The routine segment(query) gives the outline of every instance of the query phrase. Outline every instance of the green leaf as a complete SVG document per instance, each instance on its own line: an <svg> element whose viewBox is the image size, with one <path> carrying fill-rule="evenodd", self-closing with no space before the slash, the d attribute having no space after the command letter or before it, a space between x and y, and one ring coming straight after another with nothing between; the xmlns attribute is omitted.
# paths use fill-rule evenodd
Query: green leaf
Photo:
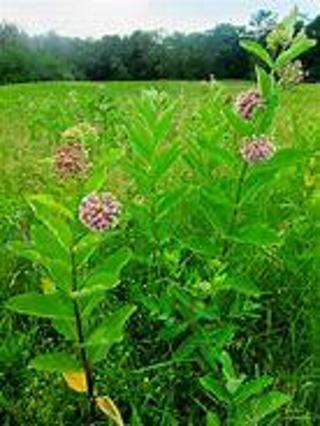
<svg viewBox="0 0 320 426"><path fill-rule="evenodd" d="M81 367L78 361L70 355L66 353L62 352L51 352L49 353L41 354L37 356L33 359L29 365L30 367L40 371L51 372L63 373L81 371Z"/></svg>
<svg viewBox="0 0 320 426"><path fill-rule="evenodd" d="M173 117L174 113L174 108L172 105L162 112L158 118L154 131L156 140L156 144L160 144L167 136L170 130Z"/></svg>
<svg viewBox="0 0 320 426"><path fill-rule="evenodd" d="M282 68L286 66L297 58L301 55L306 52L312 48L316 45L316 41L304 37L297 40L289 49L280 54L277 60L276 61L276 70L280 70Z"/></svg>
<svg viewBox="0 0 320 426"><path fill-rule="evenodd" d="M137 118L132 124L129 123L126 127L128 134L130 144L134 154L138 156L144 163L148 164L153 154L155 146L154 145L154 140L153 135L149 127L144 123Z"/></svg>
<svg viewBox="0 0 320 426"><path fill-rule="evenodd" d="M265 100L267 100L272 96L274 87L274 80L271 74L269 75L262 67L258 66L256 66L256 72L259 90Z"/></svg>
<svg viewBox="0 0 320 426"><path fill-rule="evenodd" d="M71 265L62 261L58 259L47 259L46 264L46 268L57 287L65 291L71 290L72 282Z"/></svg>
<svg viewBox="0 0 320 426"><path fill-rule="evenodd" d="M218 358L222 365L223 372L225 377L227 380L234 379L236 378L236 374L230 354L226 351L222 351Z"/></svg>
<svg viewBox="0 0 320 426"><path fill-rule="evenodd" d="M184 360L191 359L193 356L195 351L200 347L203 342L201 340L201 345L199 341L200 340L198 332L194 334L188 335L185 339L179 346L175 352L174 355L174 359L178 361L182 361Z"/></svg>
<svg viewBox="0 0 320 426"><path fill-rule="evenodd" d="M182 187L183 188L179 187L181 188L166 191L164 195L160 197L158 201L156 211L157 209L157 219L158 223L160 221L169 214L172 210L178 206L184 197L186 193L186 189Z"/></svg>
<svg viewBox="0 0 320 426"><path fill-rule="evenodd" d="M255 223L257 224L252 224L241 227L233 237L233 239L241 243L254 245L258 246L262 246L275 244L279 242L279 238L277 232L269 227L265 224Z"/></svg>
<svg viewBox="0 0 320 426"><path fill-rule="evenodd" d="M77 341L78 338L77 335L73 318L67 319L62 319L56 318L52 320L52 325L58 333L62 335L66 340L71 341Z"/></svg>
<svg viewBox="0 0 320 426"><path fill-rule="evenodd" d="M82 288L88 289L92 289L96 286L103 286L105 290L113 288L119 283L119 276L122 269L129 261L132 255L132 253L129 248L125 247L118 250L118 251L113 254L107 257L107 259L92 272L83 283Z"/></svg>
<svg viewBox="0 0 320 426"><path fill-rule="evenodd" d="M63 216L67 219L72 220L74 219L74 216L72 212L66 207L56 201L51 195L45 194L38 194L34 195L30 195L26 198L30 204L35 208L36 204L44 206L54 214L57 214Z"/></svg>
<svg viewBox="0 0 320 426"><path fill-rule="evenodd" d="M103 188L106 183L108 169L117 163L120 159L123 154L123 150L118 148L114 148L108 147L106 154L102 154L99 158L93 169L93 173L91 173L89 177L84 184L81 191L84 196L92 192L98 192Z"/></svg>
<svg viewBox="0 0 320 426"><path fill-rule="evenodd" d="M104 165L94 169L94 172L85 183L83 189L83 193L86 194L96 191L98 191L105 185L106 181L107 174L106 171L106 166Z"/></svg>
<svg viewBox="0 0 320 426"><path fill-rule="evenodd" d="M254 134L254 129L252 123L242 118L234 111L233 107L232 107L228 105L224 108L224 112L225 116L229 123L234 129L238 134L244 137L250 137Z"/></svg>
<svg viewBox="0 0 320 426"><path fill-rule="evenodd" d="M91 257L97 249L102 242L104 237L102 235L91 232L85 235L78 243L74 248L76 263L78 268L82 267L85 263L89 261Z"/></svg>
<svg viewBox="0 0 320 426"><path fill-rule="evenodd" d="M174 142L171 147L164 152L160 154L158 154L154 168L153 179L154 177L155 182L162 178L167 173L179 156L180 152L180 144L176 142Z"/></svg>
<svg viewBox="0 0 320 426"><path fill-rule="evenodd" d="M63 260L61 261L69 262L70 257L70 253L65 247L61 245L48 229L47 227L40 223L41 224L34 224L31 229L31 238L36 250L43 258L58 259Z"/></svg>
<svg viewBox="0 0 320 426"><path fill-rule="evenodd" d="M269 53L261 45L254 41L249 40L245 40L240 42L241 47L243 48L250 53L254 54L256 56L269 66L271 68L273 68L274 64L272 59Z"/></svg>
<svg viewBox="0 0 320 426"><path fill-rule="evenodd" d="M231 397L229 393L225 387L214 378L210 375L208 375L200 379L200 382L204 389L214 396L217 400L224 403L228 405L231 404Z"/></svg>
<svg viewBox="0 0 320 426"><path fill-rule="evenodd" d="M97 272L99 273L92 274L84 283L83 287L79 291L73 292L73 296L77 298L78 297L86 297L98 292L102 292L116 288L120 284L119 275L113 273L105 272Z"/></svg>
<svg viewBox="0 0 320 426"><path fill-rule="evenodd" d="M72 304L69 300L65 300L61 295L57 293L46 295L35 293L26 293L26 294L15 296L8 300L6 304L6 307L11 310L23 314L48 318L71 318L73 314Z"/></svg>
<svg viewBox="0 0 320 426"><path fill-rule="evenodd" d="M261 293L259 289L251 280L246 277L240 276L228 276L226 279L225 283L223 285L223 289L232 290L240 294L243 294L249 297L258 297L262 294Z"/></svg>
<svg viewBox="0 0 320 426"><path fill-rule="evenodd" d="M219 247L214 239L207 238L203 235L199 236L195 235L188 236L183 236L183 240L181 242L182 246L194 252L206 257L210 258L214 258L219 252Z"/></svg>
<svg viewBox="0 0 320 426"><path fill-rule="evenodd" d="M256 111L254 119L255 123L254 125L255 129L255 135L263 135L267 133L270 129L274 121L277 110L279 103L278 95L275 91L274 94L269 97L266 101L264 106Z"/></svg>
<svg viewBox="0 0 320 426"><path fill-rule="evenodd" d="M220 426L221 424L221 423L217 414L211 411L207 413L206 424L206 426Z"/></svg>
<svg viewBox="0 0 320 426"><path fill-rule="evenodd" d="M244 383L240 387L234 395L234 401L236 405L241 404L245 402L253 396L256 396L260 394L268 387L273 383L273 379L268 376L262 376Z"/></svg>
<svg viewBox="0 0 320 426"><path fill-rule="evenodd" d="M285 394L278 391L271 391L266 395L257 399L253 406L253 422L259 422L267 416L278 410L282 407L287 404L291 401L291 397Z"/></svg>
<svg viewBox="0 0 320 426"><path fill-rule="evenodd" d="M26 244L21 241L13 241L10 246L10 248L15 254L15 255L26 259L32 262L36 263L40 263L44 260L43 259L39 253L35 250L26 246Z"/></svg>
<svg viewBox="0 0 320 426"><path fill-rule="evenodd" d="M119 309L109 317L99 326L92 332L87 340L87 346L96 345L101 345L101 344L110 346L122 340L123 336L123 329L126 322L135 311L136 307L132 305L126 305Z"/></svg>
<svg viewBox="0 0 320 426"><path fill-rule="evenodd" d="M33 211L38 220L43 223L55 238L58 242L65 250L69 250L71 246L72 242L72 234L70 229L66 221L62 217L58 215L46 205L37 203L32 201L32 197L28 197L27 200Z"/></svg>

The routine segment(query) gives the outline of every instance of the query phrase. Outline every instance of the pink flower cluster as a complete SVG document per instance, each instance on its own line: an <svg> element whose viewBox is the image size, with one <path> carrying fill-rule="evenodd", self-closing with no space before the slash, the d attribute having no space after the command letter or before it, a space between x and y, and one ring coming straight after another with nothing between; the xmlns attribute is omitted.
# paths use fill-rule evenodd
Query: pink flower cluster
<svg viewBox="0 0 320 426"><path fill-rule="evenodd" d="M263 98L258 90L251 90L244 92L240 93L236 99L235 104L235 108L241 117L248 120L251 119L256 110L263 105Z"/></svg>
<svg viewBox="0 0 320 426"><path fill-rule="evenodd" d="M87 172L89 165L88 154L82 144L78 143L67 143L60 146L57 150L54 158L55 168L56 172L60 178L76 177L83 175Z"/></svg>
<svg viewBox="0 0 320 426"><path fill-rule="evenodd" d="M262 135L261 137L253 139L249 141L242 147L241 152L243 158L247 163L251 164L255 164L272 158L276 151L276 148L272 140Z"/></svg>
<svg viewBox="0 0 320 426"><path fill-rule="evenodd" d="M79 209L79 219L86 227L93 231L102 232L110 229L116 226L121 210L121 204L109 193L95 193L95 192L88 195L81 201Z"/></svg>

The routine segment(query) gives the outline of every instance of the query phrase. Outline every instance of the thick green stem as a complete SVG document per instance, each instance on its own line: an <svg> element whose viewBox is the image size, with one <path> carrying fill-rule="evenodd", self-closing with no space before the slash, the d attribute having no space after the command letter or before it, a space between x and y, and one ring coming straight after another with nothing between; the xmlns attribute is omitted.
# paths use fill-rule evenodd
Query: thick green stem
<svg viewBox="0 0 320 426"><path fill-rule="evenodd" d="M86 379L87 388L88 408L88 415L87 420L88 426L94 426L95 408L94 383L93 375L87 352L85 348L85 342L83 330L83 326L82 322L80 309L78 301L75 298L73 302L74 308L74 312L76 331L77 332L78 346L79 353ZM73 250L72 252L71 258L72 266L72 290L75 291L77 290L77 274L74 256Z"/></svg>
<svg viewBox="0 0 320 426"><path fill-rule="evenodd" d="M236 224L238 214L241 201L243 185L244 183L248 167L248 165L245 161L238 180L235 197L233 210L231 216L229 224L227 234L227 238L234 230L234 228ZM226 239L222 250L222 258L224 258L227 254L231 247L230 239Z"/></svg>

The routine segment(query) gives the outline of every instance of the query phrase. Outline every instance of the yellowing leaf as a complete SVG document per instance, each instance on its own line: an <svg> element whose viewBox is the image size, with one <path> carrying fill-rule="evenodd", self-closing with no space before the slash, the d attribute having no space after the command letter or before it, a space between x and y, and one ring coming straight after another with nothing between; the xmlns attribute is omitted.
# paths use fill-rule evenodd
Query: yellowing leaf
<svg viewBox="0 0 320 426"><path fill-rule="evenodd" d="M311 174L305 174L304 179L304 183L307 188L312 188L316 186L316 176Z"/></svg>
<svg viewBox="0 0 320 426"><path fill-rule="evenodd" d="M124 423L122 417L118 408L115 404L110 398L106 396L107 397L96 397L96 404L101 411L115 422L117 426L124 426Z"/></svg>
<svg viewBox="0 0 320 426"><path fill-rule="evenodd" d="M41 281L40 286L44 294L51 294L55 292L56 291L56 287L53 281L47 278L42 278Z"/></svg>
<svg viewBox="0 0 320 426"><path fill-rule="evenodd" d="M64 378L66 381L68 386L72 389L77 392L86 392L87 390L87 384L86 377L84 371L79 371L81 372L68 372L63 374Z"/></svg>

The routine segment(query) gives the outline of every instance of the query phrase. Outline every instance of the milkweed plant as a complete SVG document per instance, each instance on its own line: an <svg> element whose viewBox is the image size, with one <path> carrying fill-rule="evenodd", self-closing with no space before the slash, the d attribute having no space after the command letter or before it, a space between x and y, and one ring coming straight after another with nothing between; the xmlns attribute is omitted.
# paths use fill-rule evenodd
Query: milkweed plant
<svg viewBox="0 0 320 426"><path fill-rule="evenodd" d="M284 90L302 81L303 73L298 57L315 45L303 31L296 32L297 12L296 10L268 35L265 47L255 41L243 40L241 46L256 58L256 87L241 93L231 100L225 93L222 84L214 81L209 84L208 102L196 111L186 133L182 135L180 121L184 117L176 113L177 101L173 102L163 93L151 90L145 92L123 123L124 139L118 149L119 163L125 171L125 195L114 195L105 183L105 167L98 167L90 157L90 149L78 132L66 131L51 161L59 190L54 190L55 196L47 194L25 196L35 218L26 241L16 241L11 245L17 254L25 257L38 266L42 290L16 295L7 301L7 307L12 311L49 320L58 334L64 338L63 348L39 354L29 363L32 369L61 375L69 388L84 395L83 425L95 425L100 410L118 425L124 425L120 410L109 396L101 395L95 377L95 369L107 356L113 345L123 340L125 326L139 306L145 314L156 319L162 337L173 349L168 362L196 370L196 392L203 395L200 405L205 425L255 425L290 402L290 395L274 389L272 377L259 374L250 378L236 367L232 347L239 329L258 314L256 310L261 290L250 274L240 273L234 254L241 249L258 250L269 255L281 244L278 233L256 214L259 194L268 192L268 181L276 177L280 167L292 158L272 130ZM135 286L141 289L131 296L134 302L102 316L98 308L112 290L118 286L128 267L137 273ZM118 246L108 251L103 243L114 233L122 234Z"/></svg>

